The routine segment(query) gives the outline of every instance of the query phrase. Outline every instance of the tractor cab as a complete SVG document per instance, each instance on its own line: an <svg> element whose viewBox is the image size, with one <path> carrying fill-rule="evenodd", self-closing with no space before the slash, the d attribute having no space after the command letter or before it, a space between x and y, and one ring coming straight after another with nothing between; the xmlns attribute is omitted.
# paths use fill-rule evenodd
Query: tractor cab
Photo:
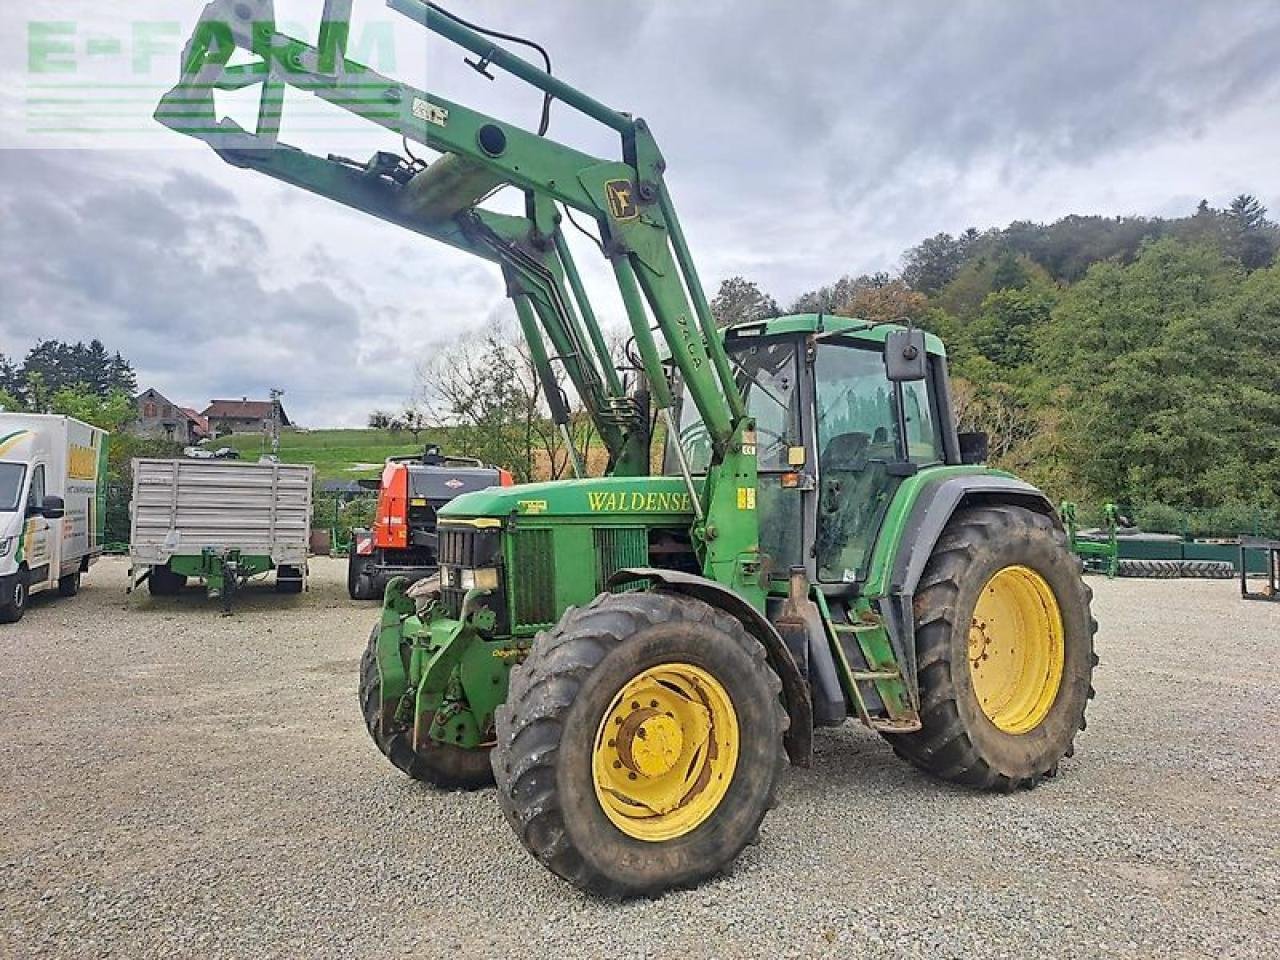
<svg viewBox="0 0 1280 960"><path fill-rule="evenodd" d="M892 379L886 360L886 339L908 332L901 326L816 314L803 314L738 325L724 332L726 351L755 426L758 467L757 501L762 550L771 559L773 579L783 580L794 567L804 567L810 581L820 583L857 583L865 580L871 551L891 501L904 479L934 465L960 462L950 409L944 346L935 336L916 333L924 344L923 379ZM686 391L680 391L678 436L692 473L703 474L711 460L710 440ZM679 473L679 461L669 436L663 464L668 475Z"/></svg>

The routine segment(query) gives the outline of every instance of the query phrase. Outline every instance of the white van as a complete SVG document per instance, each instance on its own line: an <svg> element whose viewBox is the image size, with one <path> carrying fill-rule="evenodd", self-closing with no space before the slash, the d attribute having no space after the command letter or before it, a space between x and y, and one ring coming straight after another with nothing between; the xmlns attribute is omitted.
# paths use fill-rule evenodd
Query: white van
<svg viewBox="0 0 1280 960"><path fill-rule="evenodd" d="M66 416L6 413L0 412L0 622L15 622L24 615L30 594L56 587L63 597L77 593L81 574L101 554L106 506L107 432Z"/></svg>

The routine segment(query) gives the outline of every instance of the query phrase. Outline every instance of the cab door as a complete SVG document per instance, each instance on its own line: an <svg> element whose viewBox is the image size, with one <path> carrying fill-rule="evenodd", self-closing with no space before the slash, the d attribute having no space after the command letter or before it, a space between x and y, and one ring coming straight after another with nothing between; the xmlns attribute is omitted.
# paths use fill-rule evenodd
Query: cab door
<svg viewBox="0 0 1280 960"><path fill-rule="evenodd" d="M819 484L815 548L818 581L854 583L865 579L871 554L885 513L904 477L922 467L945 460L937 401L929 386L932 379L902 383L900 390L886 378L883 352L874 346L836 337L819 339L812 360Z"/></svg>
<svg viewBox="0 0 1280 960"><path fill-rule="evenodd" d="M30 576L30 587L38 588L48 583L51 579L56 580L56 572L53 568L54 523L45 518L43 511L46 487L45 468L43 464L36 464L33 468L25 506L24 557Z"/></svg>

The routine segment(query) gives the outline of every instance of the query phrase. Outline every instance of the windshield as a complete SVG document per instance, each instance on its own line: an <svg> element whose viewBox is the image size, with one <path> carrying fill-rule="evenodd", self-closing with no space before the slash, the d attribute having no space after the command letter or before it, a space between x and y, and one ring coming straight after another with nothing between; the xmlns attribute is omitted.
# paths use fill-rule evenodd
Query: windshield
<svg viewBox="0 0 1280 960"><path fill-rule="evenodd" d="M838 460L851 454L866 460L896 460L899 428L892 385L886 378L882 353L837 341L823 342L819 347L814 369L818 415L817 440L821 458ZM939 462L943 459L941 440L930 406L927 381L915 381L902 384L908 460L919 463Z"/></svg>
<svg viewBox="0 0 1280 960"><path fill-rule="evenodd" d="M729 360L749 413L756 420L758 469L762 472L788 470L788 448L803 446L799 425L799 399L796 388L796 340L787 340L745 345L730 351ZM679 433L692 474L706 473L711 457L711 442L687 388L681 392L679 415ZM678 462L672 454L670 437L668 441L667 474L678 473Z"/></svg>
<svg viewBox="0 0 1280 960"><path fill-rule="evenodd" d="M25 473L25 465L11 462L0 462L0 512L15 512L19 506Z"/></svg>

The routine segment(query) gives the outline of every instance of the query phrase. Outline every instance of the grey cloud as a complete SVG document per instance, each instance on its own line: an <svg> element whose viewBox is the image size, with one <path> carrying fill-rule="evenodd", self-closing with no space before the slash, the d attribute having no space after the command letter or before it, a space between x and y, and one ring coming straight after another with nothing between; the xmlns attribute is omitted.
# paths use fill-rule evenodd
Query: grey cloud
<svg viewBox="0 0 1280 960"><path fill-rule="evenodd" d="M545 42L562 77L612 106L647 117L669 162L668 178L707 287L739 271L760 281L782 301L847 272L892 268L904 248L935 232L1069 213L1184 213L1203 195L1217 205L1244 190L1280 207L1279 134L1267 107L1280 93L1280 6L1272 2L922 2L722 0L550 0L534 5L482 0L466 6L465 17ZM207 152L131 155L105 151L0 153L0 346L8 352L24 350L35 336L99 336L135 360L142 375L200 386L192 402L219 391L234 396L285 385L291 414L357 423L371 406L393 406L411 393L414 363L435 344L511 319L495 268L255 174L224 166ZM461 63L461 53L433 40L428 49L409 43L397 74L465 104L526 125L536 121L538 97L507 76L489 84ZM618 141L556 105L550 134L574 145L614 157ZM571 232L589 285L613 294L607 267ZM372 128L367 148L346 137L326 148L361 158L380 145ZM600 315L621 316L613 301Z"/></svg>

